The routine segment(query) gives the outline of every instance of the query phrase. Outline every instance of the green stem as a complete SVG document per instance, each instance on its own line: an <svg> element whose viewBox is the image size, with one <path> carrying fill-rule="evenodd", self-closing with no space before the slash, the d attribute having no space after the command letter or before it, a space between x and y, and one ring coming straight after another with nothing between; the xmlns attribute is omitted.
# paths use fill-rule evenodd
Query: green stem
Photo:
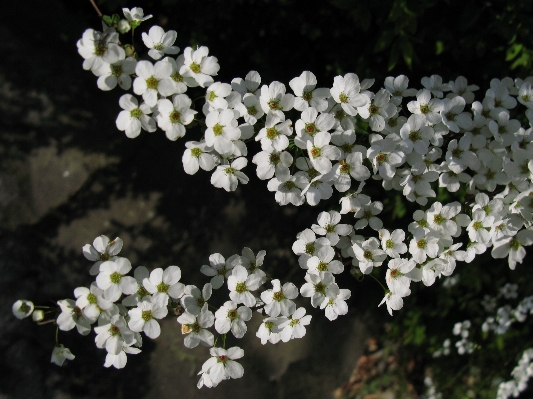
<svg viewBox="0 0 533 399"><path fill-rule="evenodd" d="M383 284L374 276L370 273L371 274L367 274L371 277L382 287L385 293L386 294L389 290L383 286Z"/></svg>

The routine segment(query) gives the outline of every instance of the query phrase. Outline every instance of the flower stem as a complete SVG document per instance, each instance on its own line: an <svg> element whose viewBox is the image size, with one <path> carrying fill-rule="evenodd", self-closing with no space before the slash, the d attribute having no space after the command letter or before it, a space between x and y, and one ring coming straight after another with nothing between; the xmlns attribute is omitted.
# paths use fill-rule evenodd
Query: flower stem
<svg viewBox="0 0 533 399"><path fill-rule="evenodd" d="M94 8L99 17L102 18L103 15L96 4L94 0L89 0L92 5Z"/></svg>

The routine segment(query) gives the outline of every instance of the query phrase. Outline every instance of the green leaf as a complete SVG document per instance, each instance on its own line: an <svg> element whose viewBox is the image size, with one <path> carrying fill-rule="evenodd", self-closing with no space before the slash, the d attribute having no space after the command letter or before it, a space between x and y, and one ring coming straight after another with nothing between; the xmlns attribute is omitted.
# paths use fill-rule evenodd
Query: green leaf
<svg viewBox="0 0 533 399"><path fill-rule="evenodd" d="M398 61L400 53L399 46L397 42L392 46L391 50L388 65L388 71L391 71L396 65Z"/></svg>
<svg viewBox="0 0 533 399"><path fill-rule="evenodd" d="M435 53L436 55L440 55L444 50L444 45L442 41L438 40L436 43L436 49Z"/></svg>
<svg viewBox="0 0 533 399"><path fill-rule="evenodd" d="M403 58L405 62L409 69L411 69L412 65L413 55L413 48L412 44L408 41L407 40L403 40L400 44L400 50L401 48Z"/></svg>
<svg viewBox="0 0 533 399"><path fill-rule="evenodd" d="M112 17L106 15L105 14L102 18L105 24L112 27L113 23Z"/></svg>
<svg viewBox="0 0 533 399"><path fill-rule="evenodd" d="M507 50L506 55L506 61L510 61L517 57L522 50L523 49L523 45L518 43L515 43Z"/></svg>

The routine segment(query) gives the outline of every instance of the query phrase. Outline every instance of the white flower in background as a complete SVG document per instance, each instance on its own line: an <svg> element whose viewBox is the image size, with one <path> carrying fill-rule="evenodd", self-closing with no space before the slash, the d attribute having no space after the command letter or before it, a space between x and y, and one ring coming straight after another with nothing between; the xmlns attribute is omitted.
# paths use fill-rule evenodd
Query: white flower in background
<svg viewBox="0 0 533 399"><path fill-rule="evenodd" d="M331 96L341 107L343 111L348 115L353 116L357 116L357 107L362 107L370 101L368 97L360 92L361 88L358 76L352 73L348 73L344 77L340 76L335 76L333 86L330 90Z"/></svg>
<svg viewBox="0 0 533 399"><path fill-rule="evenodd" d="M517 99L520 103L524 105L530 109L533 109L533 86L531 82L525 82L520 86Z"/></svg>
<svg viewBox="0 0 533 399"><path fill-rule="evenodd" d="M227 282L231 300L238 304L242 303L248 307L253 307L256 303L256 299L251 292L257 290L262 282L262 278L256 274L249 274L244 266L239 265L233 268L231 276L229 276Z"/></svg>
<svg viewBox="0 0 533 399"><path fill-rule="evenodd" d="M281 315L288 317L296 311L296 306L292 299L295 299L298 295L298 290L294 284L289 282L282 285L278 279L275 279L271 281L273 288L262 292L260 297L265 304L265 311L269 316L274 317Z"/></svg>
<svg viewBox="0 0 533 399"><path fill-rule="evenodd" d="M230 276L234 267L241 264L241 260L238 255L234 255L230 257L226 260L220 253L214 253L209 256L210 265L203 265L200 270L201 273L208 276L213 276L210 282L213 289L217 289L221 287L224 283L224 279Z"/></svg>
<svg viewBox="0 0 533 399"><path fill-rule="evenodd" d="M227 191L235 191L239 182L243 184L248 184L249 179L244 173L239 171L247 165L247 159L243 157L239 157L234 160L230 165L223 165L217 166L216 170L213 174L211 178L211 184L218 188L223 188Z"/></svg>
<svg viewBox="0 0 533 399"><path fill-rule="evenodd" d="M26 300L17 300L12 306L12 312L17 319L22 319L31 315L34 309L34 305L33 302Z"/></svg>
<svg viewBox="0 0 533 399"><path fill-rule="evenodd" d="M150 15L144 16L144 12L142 8L136 7L135 7L131 9L132 10L126 8L122 8L123 13L125 17L130 23L134 22L139 23L147 20L153 17L154 16ZM133 25L137 25L139 24L135 24Z"/></svg>
<svg viewBox="0 0 533 399"><path fill-rule="evenodd" d="M450 85L442 82L442 77L438 75L433 75L430 77L423 77L421 80L422 85L433 94L436 98L443 98L443 92L450 91Z"/></svg>
<svg viewBox="0 0 533 399"><path fill-rule="evenodd" d="M232 89L237 92L244 96L247 93L255 93L258 89L260 85L261 81L260 74L256 71L250 71L245 77L245 79L239 78L234 78L231 83Z"/></svg>
<svg viewBox="0 0 533 399"><path fill-rule="evenodd" d="M65 360L72 360L76 357L71 353L70 349L66 348L62 344L54 347L51 358L51 363L57 364L58 366L62 366Z"/></svg>
<svg viewBox="0 0 533 399"><path fill-rule="evenodd" d="M154 339L160 336L161 329L157 319L161 319L168 315L168 310L166 306L161 306L156 302L142 301L137 304L137 307L129 310L128 313L130 318L128 322L128 327L134 332L143 332L150 338Z"/></svg>
<svg viewBox="0 0 533 399"><path fill-rule="evenodd" d="M196 316L186 313L183 314L176 319L182 326L182 333L187 335L184 339L184 345L188 348L194 348L201 343L205 346L213 346L214 342L214 335L207 329L214 325L215 318L212 312L208 310L206 303L200 313Z"/></svg>
<svg viewBox="0 0 533 399"><path fill-rule="evenodd" d="M316 76L312 72L304 71L300 76L291 80L289 84L296 96L294 106L295 110L303 111L309 107L313 107L318 111L322 112L326 110L328 106L327 98L330 97L330 90L326 88L315 89L317 82Z"/></svg>
<svg viewBox="0 0 533 399"><path fill-rule="evenodd" d="M122 248L124 242L118 237L111 241L104 234L94 239L92 246L89 244L84 245L82 249L85 258L95 262L89 272L93 277L99 273L99 267L102 262L109 260L114 260Z"/></svg>
<svg viewBox="0 0 533 399"><path fill-rule="evenodd" d="M152 26L147 34L143 32L142 35L142 39L146 47L150 49L148 55L155 60L159 60L166 54L176 54L180 51L179 47L173 45L177 36L177 32L173 30L166 32L159 26Z"/></svg>
<svg viewBox="0 0 533 399"><path fill-rule="evenodd" d="M284 322L279 325L281 338L283 342L287 342L292 339L296 339L301 338L306 335L306 331L305 326L310 324L312 316L310 315L305 315L307 309L300 307L294 312L288 320Z"/></svg>
<svg viewBox="0 0 533 399"><path fill-rule="evenodd" d="M354 230L359 230L369 226L374 230L379 231L383 226L383 222L376 215L380 214L383 209L383 203L379 201L375 201L371 203L361 203L360 207L355 213L354 217L359 219L354 226Z"/></svg>
<svg viewBox="0 0 533 399"><path fill-rule="evenodd" d="M174 83L170 76L172 72L172 67L170 63L165 61L158 61L155 65L148 61L139 61L136 66L135 71L137 77L133 83L133 90L135 94L142 95L143 99L150 107L154 107L157 103L158 98L158 94L165 98L175 93Z"/></svg>
<svg viewBox="0 0 533 399"><path fill-rule="evenodd" d="M208 387L216 387L221 381L233 378L241 378L244 373L244 367L234 360L244 357L244 351L238 347L233 347L226 350L222 348L215 347L210 349L210 353L212 357L203 364L202 369L199 374L203 374L198 384L198 388L204 385Z"/></svg>
<svg viewBox="0 0 533 399"><path fill-rule="evenodd" d="M215 328L219 334L225 334L231 330L232 334L237 338L242 338L247 331L247 327L245 322L250 320L252 316L252 312L250 308L246 306L242 306L238 307L237 304L231 301L226 301L223 306L218 309L215 313Z"/></svg>
<svg viewBox="0 0 533 399"><path fill-rule="evenodd" d="M86 70L91 70L95 73L106 64L114 64L125 58L125 52L123 48L118 45L119 41L119 35L113 28L109 28L104 32L99 32L92 29L87 29L83 34L82 39L78 40L77 45L79 54L84 58L83 67Z"/></svg>
<svg viewBox="0 0 533 399"><path fill-rule="evenodd" d="M181 269L177 266L169 266L164 270L161 268L154 269L150 274L150 278L145 278L143 282L145 289L153 295L152 300L153 302L157 302L160 306L167 306L169 297L175 299L181 298L184 292L185 284L178 282L181 278Z"/></svg>
<svg viewBox="0 0 533 399"><path fill-rule="evenodd" d="M138 284L134 278L126 275L131 269L131 264L127 258L118 258L114 261L109 261L103 262L100 266L100 272L96 278L96 283L100 289L104 290L104 298L112 302L117 301L123 293L127 295L134 294L138 288Z"/></svg>
<svg viewBox="0 0 533 399"><path fill-rule="evenodd" d="M259 119L264 116L264 112L260 105L259 98L255 94L251 93L245 93L242 99L242 102L236 105L234 109L239 112L240 116L244 118L245 121L251 125L255 125Z"/></svg>
<svg viewBox="0 0 533 399"><path fill-rule="evenodd" d="M132 83L132 79L131 77L135 72L137 61L132 57L128 57L123 60L117 62L113 64L105 64L94 73L99 77L97 81L98 88L104 91L108 91L114 89L118 85L124 90L130 90Z"/></svg>
<svg viewBox="0 0 533 399"><path fill-rule="evenodd" d="M141 352L140 348L133 347L129 345L124 344L121 351L116 355L111 353L107 353L104 365L104 367L108 368L112 366L118 369L121 369L125 367L127 363L127 358L126 354L137 354Z"/></svg>
<svg viewBox="0 0 533 399"><path fill-rule="evenodd" d="M77 306L73 300L69 299L60 300L56 303L60 306L62 312L58 317L56 321L58 328L63 331L69 331L76 327L78 331L81 335L87 335L91 331L90 322L83 314L82 310Z"/></svg>
<svg viewBox="0 0 533 399"><path fill-rule="evenodd" d="M156 123L154 119L148 115L152 113L152 109L148 104L143 103L139 106L136 98L129 94L125 94L120 98L119 103L120 107L124 110L120 112L116 121L116 125L119 130L124 132L128 138L135 138L140 134L141 128L149 132L154 132L156 129Z"/></svg>
<svg viewBox="0 0 533 399"><path fill-rule="evenodd" d="M401 104L403 97L414 97L418 91L415 89L408 89L409 79L404 75L400 75L396 77L389 77L385 78L384 85L391 95L391 102L397 106Z"/></svg>
<svg viewBox="0 0 533 399"><path fill-rule="evenodd" d="M473 92L479 90L479 87L476 85L468 85L467 79L463 76L459 76L455 81L450 81L449 86L451 90L451 93L448 93L446 97L449 98L453 98L457 96L460 96L464 98L467 104L471 104L474 100L475 96Z"/></svg>
<svg viewBox="0 0 533 399"><path fill-rule="evenodd" d="M201 291L195 286L186 286L184 290L184 294L182 298L181 297L181 302L186 311L191 314L196 316L200 314L201 310L203 307L211 297L213 288L211 283L206 283Z"/></svg>
<svg viewBox="0 0 533 399"><path fill-rule="evenodd" d="M191 99L185 94L174 95L172 101L165 99L159 100L157 104L157 114L156 118L159 126L165 132L168 139L174 141L185 135L186 131L185 126L192 122L197 112L191 109Z"/></svg>
<svg viewBox="0 0 533 399"><path fill-rule="evenodd" d="M185 172L188 174L193 175L201 168L206 171L211 171L216 166L217 162L216 158L210 153L213 149L204 142L189 141L185 143L186 149L183 155L182 160Z"/></svg>

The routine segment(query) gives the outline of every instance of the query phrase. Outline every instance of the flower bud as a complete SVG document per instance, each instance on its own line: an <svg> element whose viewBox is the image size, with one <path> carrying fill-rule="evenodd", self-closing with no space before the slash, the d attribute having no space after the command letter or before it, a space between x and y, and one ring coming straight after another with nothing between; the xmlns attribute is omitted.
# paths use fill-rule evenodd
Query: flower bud
<svg viewBox="0 0 533 399"><path fill-rule="evenodd" d="M135 49L132 45L126 44L125 43L124 48L126 56L126 57L130 57L135 56Z"/></svg>
<svg viewBox="0 0 533 399"><path fill-rule="evenodd" d="M117 26L117 29L119 33L124 34L131 30L131 28L130 24L127 20L123 19L122 19L118 22Z"/></svg>
<svg viewBox="0 0 533 399"><path fill-rule="evenodd" d="M32 315L32 320L35 322L39 322L43 320L44 318L44 311L42 310L35 310Z"/></svg>

